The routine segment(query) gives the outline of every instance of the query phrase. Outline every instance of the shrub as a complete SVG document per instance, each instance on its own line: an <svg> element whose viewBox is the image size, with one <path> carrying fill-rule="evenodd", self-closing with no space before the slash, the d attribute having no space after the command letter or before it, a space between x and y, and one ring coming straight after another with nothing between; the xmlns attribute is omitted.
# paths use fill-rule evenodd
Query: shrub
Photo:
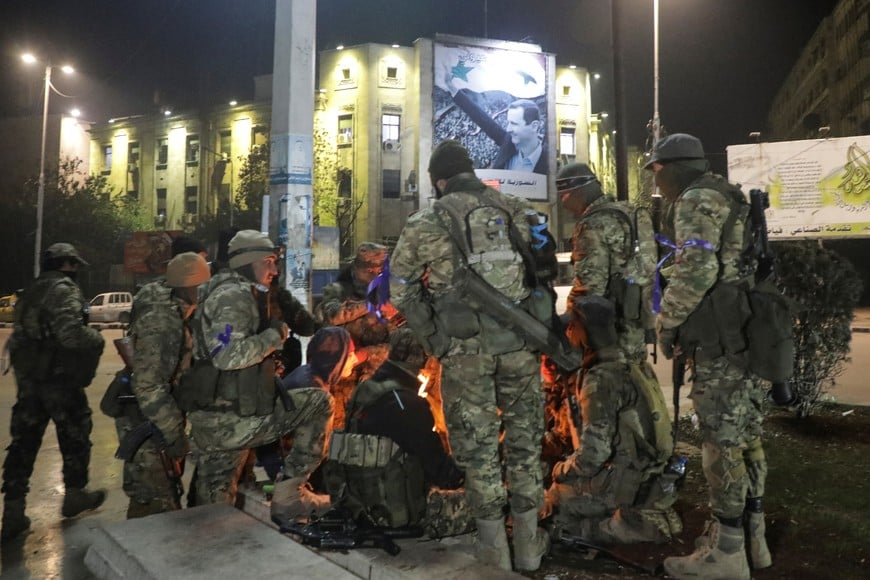
<svg viewBox="0 0 870 580"><path fill-rule="evenodd" d="M796 411L800 417L805 417L820 403L821 395L835 386L837 376L842 373L844 365L849 359L851 332L850 326L854 311L862 292L862 282L860 276L849 261L816 241L797 241L777 244L777 271L780 285L784 292L795 304L794 334L795 344L795 358L792 385L799 400Z"/></svg>

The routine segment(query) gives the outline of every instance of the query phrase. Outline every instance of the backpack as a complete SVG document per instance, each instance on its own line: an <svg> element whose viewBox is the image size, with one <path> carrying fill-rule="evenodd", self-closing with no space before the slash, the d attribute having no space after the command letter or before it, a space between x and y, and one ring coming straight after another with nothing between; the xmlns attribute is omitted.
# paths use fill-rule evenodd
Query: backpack
<svg viewBox="0 0 870 580"><path fill-rule="evenodd" d="M723 225L722 238L726 237L739 223L743 224L743 248L738 263L739 282L733 284L717 283L680 329L680 343L689 348L700 345L712 356L724 354L735 364L750 371L759 377L774 382L782 382L792 377L794 361L794 343L792 331L792 306L776 284L773 253L768 244L765 216L766 194L758 190L751 190L749 203L740 187L732 184L717 176L707 174L694 183L692 187L713 189L725 196L732 209ZM711 320L718 333L710 333Z"/></svg>

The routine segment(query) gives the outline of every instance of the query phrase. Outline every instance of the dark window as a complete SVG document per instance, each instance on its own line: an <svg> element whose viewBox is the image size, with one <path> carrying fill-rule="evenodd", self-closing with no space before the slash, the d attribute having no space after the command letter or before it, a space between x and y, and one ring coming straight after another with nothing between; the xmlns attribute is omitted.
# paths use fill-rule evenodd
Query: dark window
<svg viewBox="0 0 870 580"><path fill-rule="evenodd" d="M397 77L397 67L393 67L389 66L387 68L387 78L394 79L398 78Z"/></svg>
<svg viewBox="0 0 870 580"><path fill-rule="evenodd" d="M165 217L167 208L167 188L157 188L156 191L156 196L157 206L156 208L158 216L162 216Z"/></svg>
<svg viewBox="0 0 870 580"><path fill-rule="evenodd" d="M383 172L382 186L383 198L400 198L400 189L401 183L400 170L394 169L384 169Z"/></svg>
<svg viewBox="0 0 870 580"><path fill-rule="evenodd" d="M200 141L198 135L188 135L186 141L186 164L189 166L195 166L199 164L200 154Z"/></svg>
<svg viewBox="0 0 870 580"><path fill-rule="evenodd" d="M192 214L197 214L198 198L198 186L186 186L185 191L185 213Z"/></svg>
<svg viewBox="0 0 870 580"><path fill-rule="evenodd" d="M348 146L352 145L353 137L353 115L340 115L338 118L338 146Z"/></svg>
<svg viewBox="0 0 870 580"><path fill-rule="evenodd" d="M168 161L168 138L159 138L156 143L156 147L157 169L166 169Z"/></svg>
<svg viewBox="0 0 870 580"><path fill-rule="evenodd" d="M344 168L346 169L338 169L338 196L344 198L352 198L352 170Z"/></svg>
<svg viewBox="0 0 870 580"><path fill-rule="evenodd" d="M224 130L220 132L219 148L218 152L223 155L227 159L229 159L231 155L231 130Z"/></svg>

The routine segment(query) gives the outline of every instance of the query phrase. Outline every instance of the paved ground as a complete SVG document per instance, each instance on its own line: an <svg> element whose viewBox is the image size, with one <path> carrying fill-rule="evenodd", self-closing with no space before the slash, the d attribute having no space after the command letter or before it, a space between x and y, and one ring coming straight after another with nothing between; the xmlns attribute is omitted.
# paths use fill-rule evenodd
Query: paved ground
<svg viewBox="0 0 870 580"><path fill-rule="evenodd" d="M60 578L75 580L93 578L83 562L85 552L95 537L98 526L124 521L126 498L121 491L121 463L113 458L117 440L112 420L104 416L97 410L94 415L94 424L91 478L93 486L109 488L110 492L107 502L95 513L69 521L61 521L60 511L63 489L60 470L61 464L54 428L50 425L46 432L42 450L37 460L28 507L28 514L32 520L32 531L25 540L3 548L0 560L0 571L3 579L37 579ZM853 329L852 359L830 396L838 402L870 406L870 387L865 379L870 373L870 309L863 309L857 313ZM97 377L88 392L92 408L98 410L98 403L115 372L121 368L122 363L112 348L106 348ZM15 385L11 374L0 375L0 448L9 445L9 422L11 409L15 399ZM662 360L655 366L669 402L671 395L669 362ZM120 329L107 329L102 332L110 346L112 339L122 336ZM0 347L4 344L11 330L0 327ZM680 406L685 412L690 408L684 390Z"/></svg>

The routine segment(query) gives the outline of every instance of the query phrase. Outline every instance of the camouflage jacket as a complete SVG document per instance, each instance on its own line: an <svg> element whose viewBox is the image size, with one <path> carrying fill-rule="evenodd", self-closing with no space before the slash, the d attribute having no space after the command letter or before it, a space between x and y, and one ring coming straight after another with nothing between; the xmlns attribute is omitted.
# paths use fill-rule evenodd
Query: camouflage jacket
<svg viewBox="0 0 870 580"><path fill-rule="evenodd" d="M632 240L632 226L625 216L635 211L633 207L615 201L609 196L602 196L592 202L575 225L572 241L572 259L574 271L573 285L568 297L569 312L577 298L589 295L599 295L614 301L611 283L615 276L625 280L631 277L630 272L634 251ZM644 326L642 318L630 321L618 315L617 320L620 348L631 357L646 358L646 348L644 344ZM641 266L648 278L643 297L643 308L651 313L651 292L657 254L655 240L651 237L647 239L638 235L639 253L643 262Z"/></svg>
<svg viewBox="0 0 870 580"><path fill-rule="evenodd" d="M186 303L172 296L172 289L166 286L164 279L145 284L134 297L130 334L133 338L135 352L131 382L132 389L142 413L157 426L170 444L184 436L184 417L172 394L182 372L190 366L192 340L187 320L193 311Z"/></svg>
<svg viewBox="0 0 870 580"><path fill-rule="evenodd" d="M421 341L435 332L435 315L457 312L462 304L467 304L467 296L458 296L454 284L454 271L461 263L461 252L450 232L451 222L450 215L444 215L435 207L427 207L412 215L404 228L391 257L391 299ZM510 210L512 219L523 239L515 243L529 244L530 237L526 216L531 207L523 200L487 188L472 173L456 175L449 180L440 202L450 204L455 202L461 206L483 205L474 193L489 189L489 193ZM483 325L502 334L513 334L478 310L477 315ZM512 271L507 273L513 279L526 277L521 262L513 265L523 269L519 273ZM467 316L475 317L475 311L452 316L453 320ZM518 338L519 343L511 349L522 349L522 340ZM481 263L479 267L486 268L489 264ZM459 232L458 236L465 236L465 232Z"/></svg>
<svg viewBox="0 0 870 580"><path fill-rule="evenodd" d="M584 372L579 401L582 413L582 425L578 433L580 442L578 449L563 463L558 466L554 476L563 482L578 478L592 478L609 465L618 465L639 471L654 471L660 473L666 459L674 446L669 432L670 424L665 401L649 365L636 366L634 372L645 373L645 387L635 377L623 354L612 348L600 353L600 359ZM655 416L661 420L661 427L655 423ZM648 388L651 392L645 396L643 388Z"/></svg>
<svg viewBox="0 0 870 580"><path fill-rule="evenodd" d="M698 187L696 182L684 190L674 202L672 210L675 242L678 248L673 266L662 272L668 277L668 283L662 298L659 320L663 328L675 328L683 323L717 282L735 282L739 280L738 267L744 244L744 224L738 219L728 233L723 230L732 209L730 201L726 194L709 187ZM714 175L714 180L706 183L724 182L724 178ZM706 249L696 241L707 242L713 249ZM689 246L686 241L693 241Z"/></svg>
<svg viewBox="0 0 870 580"><path fill-rule="evenodd" d="M192 325L194 341L194 359L211 359L215 367L222 370L238 370L258 364L283 344L278 330L268 327L260 332L261 322L253 283L233 270L223 270L200 287L200 304L196 311Z"/></svg>
<svg viewBox="0 0 870 580"><path fill-rule="evenodd" d="M84 324L83 312L86 302L77 284L61 271L44 271L21 297L15 311L14 333L17 338L33 340L49 340L56 346L71 350L103 351L104 339L99 331Z"/></svg>

